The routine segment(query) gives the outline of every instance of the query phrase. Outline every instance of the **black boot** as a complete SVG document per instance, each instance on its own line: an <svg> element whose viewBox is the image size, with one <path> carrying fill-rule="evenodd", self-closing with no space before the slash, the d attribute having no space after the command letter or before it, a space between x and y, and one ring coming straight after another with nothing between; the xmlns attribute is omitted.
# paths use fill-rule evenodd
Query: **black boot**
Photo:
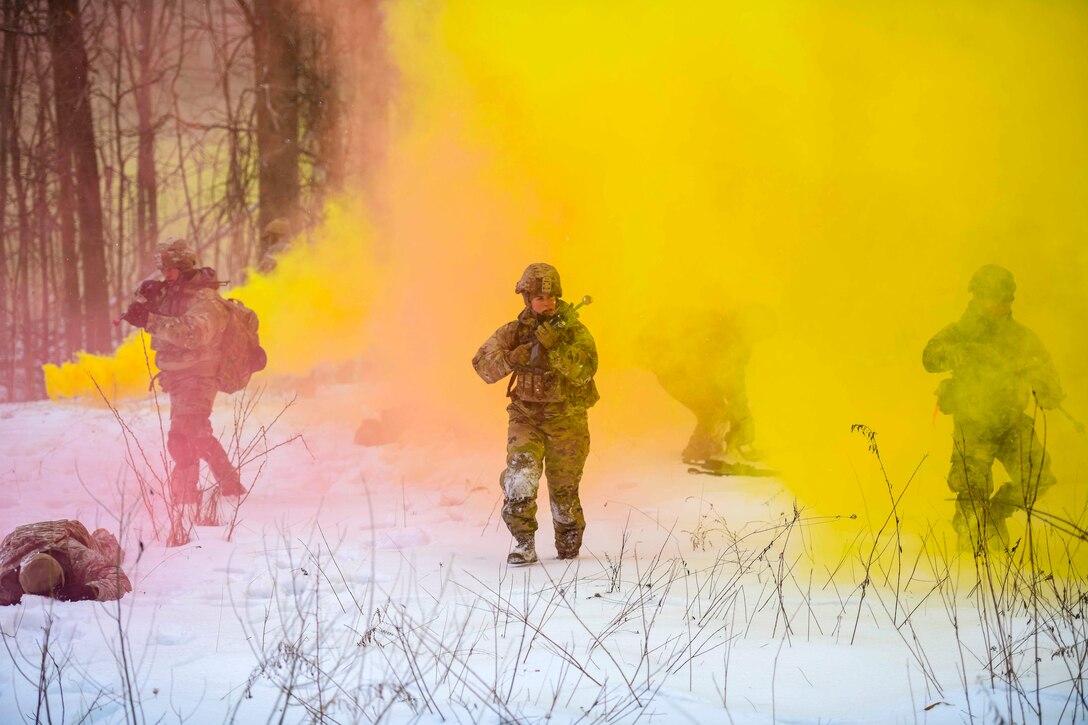
<svg viewBox="0 0 1088 725"><path fill-rule="evenodd" d="M237 470L232 467L228 469L221 471L221 475L216 473L217 482L222 496L228 498L238 498L246 494L247 491L240 482L240 476Z"/></svg>
<svg viewBox="0 0 1088 725"><path fill-rule="evenodd" d="M246 494L246 489L241 485L239 471L233 466L228 455L216 439L211 438L204 444L203 457L208 463L219 487L220 495L224 497L240 497Z"/></svg>

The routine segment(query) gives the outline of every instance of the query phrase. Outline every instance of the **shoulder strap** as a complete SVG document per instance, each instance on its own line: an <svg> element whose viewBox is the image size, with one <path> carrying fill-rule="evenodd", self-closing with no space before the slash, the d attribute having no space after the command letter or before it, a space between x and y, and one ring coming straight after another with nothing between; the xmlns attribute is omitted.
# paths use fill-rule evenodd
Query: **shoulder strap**
<svg viewBox="0 0 1088 725"><path fill-rule="evenodd" d="M532 340L525 339L526 333L531 330L530 326L524 323L519 320L517 330L517 342L519 346ZM516 385L518 374L518 366L514 366L507 387L506 396L511 397L512 392Z"/></svg>

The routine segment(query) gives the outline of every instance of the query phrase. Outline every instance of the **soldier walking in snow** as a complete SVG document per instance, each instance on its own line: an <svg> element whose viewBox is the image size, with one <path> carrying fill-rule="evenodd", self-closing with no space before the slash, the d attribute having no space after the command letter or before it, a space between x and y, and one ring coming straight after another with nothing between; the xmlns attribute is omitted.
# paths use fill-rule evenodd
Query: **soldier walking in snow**
<svg viewBox="0 0 1088 725"><path fill-rule="evenodd" d="M1007 547L1007 520L1017 509L1028 509L1056 482L1050 468L1050 458L1034 429L1036 412L1025 413L1034 395L1039 410L1057 409L1064 398L1057 371L1037 335L1012 318L1011 307L1016 287L1013 275L1003 267L987 264L974 273L968 288L973 297L962 317L939 332L929 341L922 356L927 372L951 372L953 377L943 380L937 390L939 410L953 416L954 438L948 484L957 497L953 524L962 548L977 551L980 545ZM999 460L1011 479L994 493L993 460Z"/></svg>
<svg viewBox="0 0 1088 725"><path fill-rule="evenodd" d="M512 374L509 385L507 466L500 478L504 499L502 516L517 544L508 557L509 564L521 565L536 562L535 540L538 487L542 472L547 478L557 553L560 559L574 559L580 550L585 522L579 498L579 486L590 445L587 410L600 399L593 379L598 363L595 343L587 328L579 321L575 307L561 299L562 291L558 271L549 264L529 264L515 287L526 305L516 319L499 328L479 349L473 359L474 370L490 385Z"/></svg>
<svg viewBox="0 0 1088 725"><path fill-rule="evenodd" d="M151 333L151 348L157 351L155 362L161 371L158 376L161 388L171 396L170 427L167 446L175 465L168 480L172 497L170 546L188 543L190 528L200 515L202 494L198 487L200 459L207 461L223 497L238 497L245 493L236 470L223 447L213 434L210 417L218 386L216 377L224 331L227 327L230 311L218 294L219 283L212 268L198 268L194 250L182 239L168 238L157 245L164 280L160 283L145 283L140 289L148 293L130 305L122 319Z"/></svg>
<svg viewBox="0 0 1088 725"><path fill-rule="evenodd" d="M24 594L46 596L65 601L89 600L106 601L119 599L133 587L121 567L124 555L115 537L101 527L90 534L80 521L58 520L18 526L0 544L0 605L18 604Z"/></svg>

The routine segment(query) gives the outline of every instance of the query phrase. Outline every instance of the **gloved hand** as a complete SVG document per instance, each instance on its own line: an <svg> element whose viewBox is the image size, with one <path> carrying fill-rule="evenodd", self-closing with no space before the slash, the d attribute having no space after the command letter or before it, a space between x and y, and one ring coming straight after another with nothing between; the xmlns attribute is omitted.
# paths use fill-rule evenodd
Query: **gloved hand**
<svg viewBox="0 0 1088 725"><path fill-rule="evenodd" d="M524 343L516 348L507 352L506 355L508 362L512 365L527 365L530 359L531 353L532 343Z"/></svg>
<svg viewBox="0 0 1088 725"><path fill-rule="evenodd" d="M139 286L136 292L136 296L143 299L149 304L154 306L160 303L165 291L166 283L160 280L145 280Z"/></svg>
<svg viewBox="0 0 1088 725"><path fill-rule="evenodd" d="M560 331L548 323L543 323L537 327L535 333L538 340L546 349L550 349L556 345L560 338Z"/></svg>
<svg viewBox="0 0 1088 725"><path fill-rule="evenodd" d="M138 327L145 327L148 321L149 311L146 305L140 302L133 302L121 317L132 325Z"/></svg>
<svg viewBox="0 0 1088 725"><path fill-rule="evenodd" d="M1056 409L1062 405L1062 398L1051 393L1036 393L1036 399L1040 408L1047 411Z"/></svg>

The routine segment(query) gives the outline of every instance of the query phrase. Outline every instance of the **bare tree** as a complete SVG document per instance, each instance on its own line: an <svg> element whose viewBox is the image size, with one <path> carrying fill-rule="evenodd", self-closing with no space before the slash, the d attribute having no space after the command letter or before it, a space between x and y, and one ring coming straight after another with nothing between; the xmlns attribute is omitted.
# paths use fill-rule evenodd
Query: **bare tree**
<svg viewBox="0 0 1088 725"><path fill-rule="evenodd" d="M158 195L154 148L157 125L152 113L152 87L157 78L156 70L153 65L152 29L155 18L154 0L139 0L136 14L139 30L136 56L137 62L135 93L138 124L137 201L137 255L141 258L147 257L149 246L158 234Z"/></svg>
<svg viewBox="0 0 1088 725"><path fill-rule="evenodd" d="M298 15L291 0L253 0L251 9L243 0L237 1L244 10L252 30L255 72L257 140L259 160L259 197L258 226L262 228L276 217L293 217L298 209L300 194L299 171L299 116L298 112L299 60L299 38Z"/></svg>
<svg viewBox="0 0 1088 725"><path fill-rule="evenodd" d="M86 348L93 352L105 352L111 348L111 334L109 321L108 286L105 258L99 172L92 111L90 102L89 69L78 0L48 0L49 38L53 61L54 91L56 100L59 158L69 157L74 169L76 211L79 223L79 247L83 288L83 313L86 326Z"/></svg>
<svg viewBox="0 0 1088 725"><path fill-rule="evenodd" d="M300 226L318 221L327 194L368 176L377 166L388 109L386 74L361 86L353 75L385 67L380 5L376 0L240 0L223 3L194 3L175 0L0 0L0 397L25 397L42 392L41 363L62 361L78 349L107 352L120 331L110 326L111 308L122 308L134 283L150 272L151 242L164 231L188 236L226 280L257 259L257 232L273 218L287 216Z"/></svg>
<svg viewBox="0 0 1088 725"><path fill-rule="evenodd" d="M0 124L0 340L4 341L5 350L0 351L0 360L7 360L3 386L8 396L13 396L15 384L13 363L15 354L14 298L11 294L9 279L7 236L6 232L9 176L8 169L9 146L14 133L10 131L15 125L12 107L14 93L12 76L16 38L13 32L4 32L0 44L0 112L2 120ZM6 29L16 25L15 12L12 0L4 0L0 20Z"/></svg>
<svg viewBox="0 0 1088 725"><path fill-rule="evenodd" d="M12 308L17 342L13 357L13 365L20 364L25 376L29 375L33 365L33 348L31 308L31 287L30 266L32 246L27 187L24 172L20 126L12 121L5 125L10 133L8 154L16 214L17 234L17 246ZM8 60L9 82L12 89L17 88L21 83L22 74L21 65L27 49L13 46ZM22 101L20 93L13 93L7 110L12 120L21 116Z"/></svg>

